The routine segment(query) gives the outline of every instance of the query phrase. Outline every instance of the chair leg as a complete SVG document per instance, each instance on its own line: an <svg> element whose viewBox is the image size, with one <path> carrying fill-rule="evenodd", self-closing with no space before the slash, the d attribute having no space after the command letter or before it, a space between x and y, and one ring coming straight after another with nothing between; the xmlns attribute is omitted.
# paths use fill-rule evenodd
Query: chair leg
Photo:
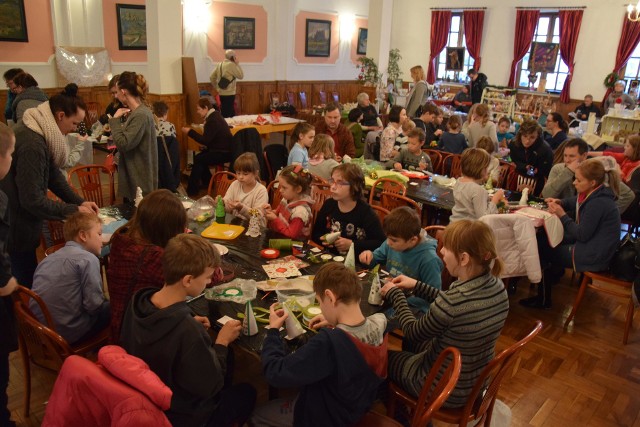
<svg viewBox="0 0 640 427"><path fill-rule="evenodd" d="M585 292L587 285L591 280L587 275L584 275L577 295L575 300L574 305L570 314L565 322L564 327L566 328L575 315L578 307L581 302Z"/></svg>
<svg viewBox="0 0 640 427"><path fill-rule="evenodd" d="M631 297L628 304L627 314L626 317L625 328L623 338L623 344L626 345L628 341L628 338L630 330L632 325L634 314L634 305L633 300Z"/></svg>
<svg viewBox="0 0 640 427"><path fill-rule="evenodd" d="M31 380L30 363L27 345L23 337L19 334L19 346L24 372L24 391L25 395L24 400L24 416L29 417L30 408L31 390Z"/></svg>

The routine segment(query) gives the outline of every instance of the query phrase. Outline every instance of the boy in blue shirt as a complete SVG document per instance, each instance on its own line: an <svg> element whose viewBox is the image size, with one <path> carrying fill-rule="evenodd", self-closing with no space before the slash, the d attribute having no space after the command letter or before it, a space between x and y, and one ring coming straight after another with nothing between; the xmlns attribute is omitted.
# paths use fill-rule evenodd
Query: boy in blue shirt
<svg viewBox="0 0 640 427"><path fill-rule="evenodd" d="M425 231L421 227L421 223L417 212L405 206L394 209L383 221L383 229L387 237L386 241L375 251L364 251L359 255L360 262L371 267L384 263L391 276L406 275L421 281L439 289L441 288L441 274L443 263L436 253L437 241L427 236Z"/></svg>

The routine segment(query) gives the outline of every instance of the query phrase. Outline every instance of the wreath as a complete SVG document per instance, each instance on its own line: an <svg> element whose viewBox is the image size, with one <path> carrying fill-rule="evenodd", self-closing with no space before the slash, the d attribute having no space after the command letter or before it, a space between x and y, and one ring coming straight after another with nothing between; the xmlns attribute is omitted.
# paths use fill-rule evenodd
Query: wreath
<svg viewBox="0 0 640 427"><path fill-rule="evenodd" d="M618 74L614 72L608 74L605 78L603 83L605 87L612 89L614 88L615 84L620 78Z"/></svg>

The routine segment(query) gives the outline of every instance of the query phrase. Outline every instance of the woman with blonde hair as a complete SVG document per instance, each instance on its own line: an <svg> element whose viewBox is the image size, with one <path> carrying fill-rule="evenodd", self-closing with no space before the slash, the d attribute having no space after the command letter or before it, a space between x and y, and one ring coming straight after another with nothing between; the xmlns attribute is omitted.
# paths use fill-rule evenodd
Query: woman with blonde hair
<svg viewBox="0 0 640 427"><path fill-rule="evenodd" d="M407 98L407 116L410 118L414 118L419 107L427 102L428 94L428 86L425 80L425 73L423 67L420 65L410 68L411 76L414 82L414 87L408 95Z"/></svg>
<svg viewBox="0 0 640 427"><path fill-rule="evenodd" d="M135 200L136 190L139 186L145 195L158 188L158 158L155 123L153 114L147 103L148 85L143 75L132 72L124 72L118 77L117 88L117 98L125 106L118 109L109 121L113 140L120 155L118 166L118 196L130 201Z"/></svg>
<svg viewBox="0 0 640 427"><path fill-rule="evenodd" d="M327 181L331 178L331 173L334 167L338 166L339 164L335 159L334 141L331 137L325 134L317 134L314 139L312 144L308 151L309 153L309 172L313 175L320 177Z"/></svg>
<svg viewBox="0 0 640 427"><path fill-rule="evenodd" d="M494 122L490 121L490 112L487 104L479 104L475 109L472 117L472 121L468 127L468 143L469 147L475 147L480 138L485 136L490 138L494 142L496 152L498 149L498 142L496 126Z"/></svg>

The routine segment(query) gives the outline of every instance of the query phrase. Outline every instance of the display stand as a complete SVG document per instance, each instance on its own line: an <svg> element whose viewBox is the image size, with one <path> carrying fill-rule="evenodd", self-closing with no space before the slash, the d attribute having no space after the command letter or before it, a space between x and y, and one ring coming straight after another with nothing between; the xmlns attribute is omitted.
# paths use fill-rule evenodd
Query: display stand
<svg viewBox="0 0 640 427"><path fill-rule="evenodd" d="M489 106L491 116L490 119L496 122L500 117L505 116L512 117L514 111L517 93L517 89L509 88L501 88L486 86L483 91L481 102Z"/></svg>

